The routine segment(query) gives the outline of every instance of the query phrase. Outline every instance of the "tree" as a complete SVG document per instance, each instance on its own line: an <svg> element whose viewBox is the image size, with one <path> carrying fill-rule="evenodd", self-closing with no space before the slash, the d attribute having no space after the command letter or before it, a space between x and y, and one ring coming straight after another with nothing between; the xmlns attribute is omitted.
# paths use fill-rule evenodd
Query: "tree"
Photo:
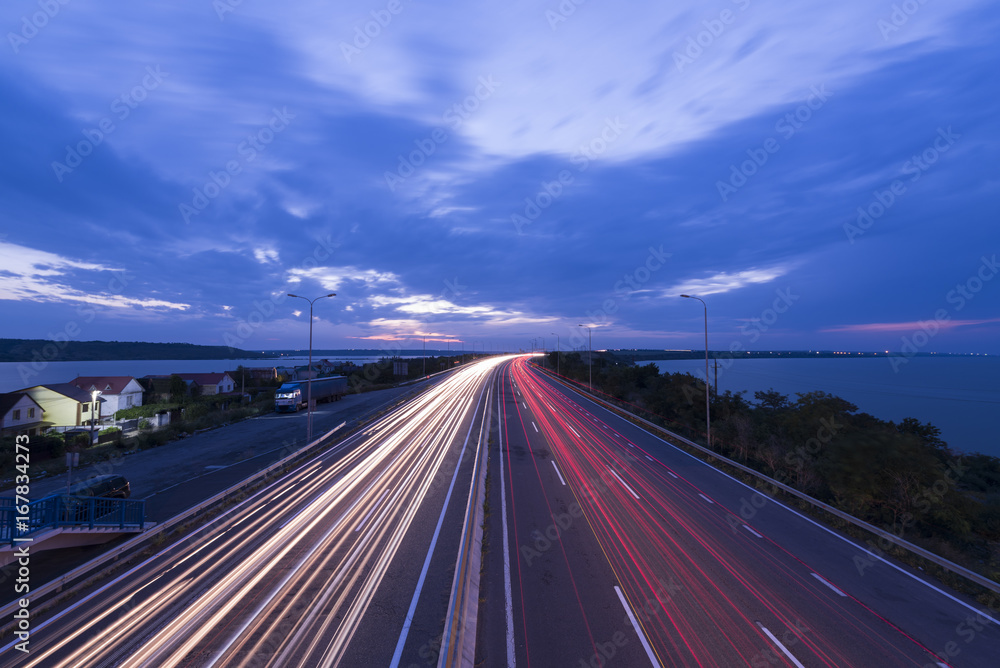
<svg viewBox="0 0 1000 668"><path fill-rule="evenodd" d="M179 376L175 374L170 376L169 383L169 390L171 401L175 403L181 403L188 394L188 387L184 380Z"/></svg>

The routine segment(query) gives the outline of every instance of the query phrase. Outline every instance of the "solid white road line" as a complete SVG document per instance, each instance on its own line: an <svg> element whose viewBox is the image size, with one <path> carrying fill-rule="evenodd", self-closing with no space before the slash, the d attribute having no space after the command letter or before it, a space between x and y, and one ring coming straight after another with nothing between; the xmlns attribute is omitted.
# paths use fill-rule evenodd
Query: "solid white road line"
<svg viewBox="0 0 1000 668"><path fill-rule="evenodd" d="M804 668L803 664L798 661L795 656L791 654L789 650L784 646L772 632L758 622L758 625L762 630L792 663L799 668Z"/></svg>
<svg viewBox="0 0 1000 668"><path fill-rule="evenodd" d="M617 473L614 469L609 469L611 472L619 481L632 496L636 499L640 498L632 489Z"/></svg>
<svg viewBox="0 0 1000 668"><path fill-rule="evenodd" d="M810 574L823 584L829 588L837 594L842 597L846 597L846 594L838 588L833 585L823 577L814 572Z"/></svg>
<svg viewBox="0 0 1000 668"><path fill-rule="evenodd" d="M508 668L514 668L515 664L514 637L512 605L511 578L510 567L509 544L506 503L506 495L505 490L506 480L504 473L503 428L500 424L500 462L502 527L503 541L505 606L506 624L506 634L507 664ZM499 422L503 419L499 394L497 400L498 407L497 412Z"/></svg>
<svg viewBox="0 0 1000 668"><path fill-rule="evenodd" d="M460 464L468 447L468 443L474 430L470 427L464 442L448 489L443 504L415 589L389 668L398 668L404 646L413 621L415 611L443 523L446 512L449 508L451 496L461 467ZM484 387L471 414L474 422L479 410L486 388ZM464 421L464 414L461 419Z"/></svg>
<svg viewBox="0 0 1000 668"><path fill-rule="evenodd" d="M620 588L616 585L614 588L644 649L652 665L656 668L660 668L660 664L653 652L645 635L642 631L637 621Z"/></svg>
<svg viewBox="0 0 1000 668"><path fill-rule="evenodd" d="M758 538L763 538L763 536L747 525L745 523L742 527L752 534Z"/></svg>
<svg viewBox="0 0 1000 668"><path fill-rule="evenodd" d="M551 462L559 478L561 483L565 486L566 485L565 481L558 468L555 461L553 459Z"/></svg>

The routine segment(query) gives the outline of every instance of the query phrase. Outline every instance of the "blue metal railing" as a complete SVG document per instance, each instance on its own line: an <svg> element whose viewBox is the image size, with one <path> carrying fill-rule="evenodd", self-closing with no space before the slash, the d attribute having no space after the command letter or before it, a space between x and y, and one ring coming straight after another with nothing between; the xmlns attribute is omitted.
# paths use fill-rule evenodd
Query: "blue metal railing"
<svg viewBox="0 0 1000 668"><path fill-rule="evenodd" d="M0 498L0 542L14 543L14 539L28 536L43 529L64 526L95 528L116 527L123 530L143 530L145 521L145 501L139 500L54 494L28 503L26 507L18 507L14 498Z"/></svg>

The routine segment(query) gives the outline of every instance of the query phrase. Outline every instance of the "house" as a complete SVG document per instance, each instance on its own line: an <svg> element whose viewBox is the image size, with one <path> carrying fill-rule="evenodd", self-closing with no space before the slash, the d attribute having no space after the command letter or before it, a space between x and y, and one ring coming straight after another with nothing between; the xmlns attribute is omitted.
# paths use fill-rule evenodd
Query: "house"
<svg viewBox="0 0 1000 668"><path fill-rule="evenodd" d="M51 429L62 431L87 424L108 413L102 410L103 398L99 396L92 406L92 394L70 383L60 383L34 386L17 391L29 395L34 402L42 408L43 414L41 429Z"/></svg>
<svg viewBox="0 0 1000 668"><path fill-rule="evenodd" d="M117 411L142 405L143 388L135 378L130 376L101 376L99 377L78 377L71 382L71 384L89 393L95 390L101 392L101 397L105 402L101 409L103 418L111 419Z"/></svg>
<svg viewBox="0 0 1000 668"><path fill-rule="evenodd" d="M214 395L231 393L235 391L236 384L233 378L226 372L220 373L211 373L175 374L187 382L190 381L200 386L203 395Z"/></svg>
<svg viewBox="0 0 1000 668"><path fill-rule="evenodd" d="M25 392L13 392L0 395L0 436L15 435L23 435L34 436L38 434L42 425L43 413L42 407Z"/></svg>

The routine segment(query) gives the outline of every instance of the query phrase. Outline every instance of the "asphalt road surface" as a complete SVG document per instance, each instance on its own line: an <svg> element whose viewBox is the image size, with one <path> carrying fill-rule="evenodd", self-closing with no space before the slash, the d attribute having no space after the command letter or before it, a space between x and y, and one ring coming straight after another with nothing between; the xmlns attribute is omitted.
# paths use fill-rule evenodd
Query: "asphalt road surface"
<svg viewBox="0 0 1000 668"><path fill-rule="evenodd" d="M505 366L498 400L501 439L491 458L491 507L500 521L490 523L485 601L482 605L478 657L484 665L553 666L959 666L980 667L1000 665L1000 630L988 611L905 568L885 562L854 543L754 491L546 377L522 359Z"/></svg>

